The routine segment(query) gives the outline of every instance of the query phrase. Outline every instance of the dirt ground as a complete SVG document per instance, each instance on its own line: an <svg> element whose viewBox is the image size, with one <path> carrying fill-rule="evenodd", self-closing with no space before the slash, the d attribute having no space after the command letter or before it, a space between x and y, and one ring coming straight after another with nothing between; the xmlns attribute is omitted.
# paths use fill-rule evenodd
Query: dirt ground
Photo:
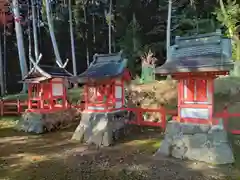
<svg viewBox="0 0 240 180"><path fill-rule="evenodd" d="M8 119L4 117L0 122L0 180L93 180L160 180L235 180L240 179L240 174L238 170L240 166L240 137L232 136L236 161L236 165L223 166L217 167L198 162L186 161L163 157L155 157L154 154L160 146L163 136L159 130L133 128L131 132L131 137L127 137L120 142L111 147L98 149L94 146L88 146L75 142L70 141L72 135L76 127L76 124L67 129L42 135L34 135L13 131L14 122L12 117ZM150 85L133 86L129 87L134 91L133 101L139 101L140 106L145 107L156 108L162 104L170 108L175 108L177 91L175 82L157 82ZM223 108L223 104L231 99L240 99L222 95L220 92L215 99L216 108L220 110ZM219 87L231 87L220 84ZM240 110L237 105L234 111ZM240 97L238 93L235 97Z"/></svg>
<svg viewBox="0 0 240 180"><path fill-rule="evenodd" d="M172 158L156 157L153 156L160 145L162 137L160 130L145 129L133 128L131 132L131 138L127 137L121 142L112 147L98 149L94 146L88 146L75 142L70 141L75 125L71 128L43 135L31 135L14 131L12 127L14 123L6 123L6 121L0 121L0 180L59 180L90 180L94 179L103 180L107 179L111 180L129 180L133 179L144 180L157 180L161 179L166 180L211 180L222 179L226 180L230 179L230 175L238 174L236 170L231 166L217 167L211 166L201 163L177 160Z"/></svg>

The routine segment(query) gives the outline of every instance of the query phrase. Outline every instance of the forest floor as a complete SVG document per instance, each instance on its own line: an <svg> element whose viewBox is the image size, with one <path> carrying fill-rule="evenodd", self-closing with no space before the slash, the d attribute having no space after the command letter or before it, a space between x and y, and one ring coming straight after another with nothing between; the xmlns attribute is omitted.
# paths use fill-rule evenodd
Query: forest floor
<svg viewBox="0 0 240 180"><path fill-rule="evenodd" d="M94 146L88 146L78 143L70 141L72 135L76 126L75 124L71 128L42 135L33 135L13 131L14 121L5 119L1 119L0 124L0 179L3 180L67 180L107 180L105 179L114 180L180 180L225 180L236 179L240 177L237 168L231 165L218 167L211 165L207 165L203 163L190 161L183 161L171 158L153 156L159 147L163 136L159 130L134 128L131 132L131 137L126 138L112 147L102 148L98 149Z"/></svg>
<svg viewBox="0 0 240 180"><path fill-rule="evenodd" d="M131 137L127 137L115 145L111 147L97 149L95 146L87 146L70 140L77 124L73 124L70 128L54 132L41 135L34 135L15 131L13 127L16 123L17 117L3 117L0 121L0 179L7 180L41 180L45 179L50 180L64 180L68 179L79 180L89 180L93 179L102 180L108 179L111 180L129 180L133 179L144 180L153 180L157 179L170 180L215 180L219 179L226 180L235 180L240 179L240 136L229 136L232 141L232 145L236 159L235 165L220 166L208 165L203 163L190 161L183 161L172 158L160 157L157 158L153 156L156 151L160 147L163 136L159 129L139 128L134 128L131 132ZM176 87L176 83L172 81L166 82L158 82L146 85L131 85L130 88L132 92L131 99L133 104L139 103L143 107L150 107L155 108L163 104L169 108L174 108L176 105L176 98L177 92ZM215 97L216 111L221 110L225 103L232 103L230 109L234 112L239 111L240 107L238 101L240 95L237 88L240 87L240 83L239 79L233 80L227 80L223 79L215 85L216 94ZM234 118L232 126L240 125ZM76 89L74 94L79 94Z"/></svg>

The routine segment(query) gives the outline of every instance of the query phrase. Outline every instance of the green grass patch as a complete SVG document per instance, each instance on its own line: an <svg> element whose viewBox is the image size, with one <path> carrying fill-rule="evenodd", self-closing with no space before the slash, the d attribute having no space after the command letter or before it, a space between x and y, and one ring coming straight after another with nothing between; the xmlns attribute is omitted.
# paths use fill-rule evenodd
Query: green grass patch
<svg viewBox="0 0 240 180"><path fill-rule="evenodd" d="M20 133L16 133L14 130L15 125L16 127L17 121L20 117L9 117L3 116L5 117L1 117L0 120L0 138L3 137L8 137L15 136L16 134L20 135L18 134Z"/></svg>
<svg viewBox="0 0 240 180"><path fill-rule="evenodd" d="M68 97L70 101L71 102L75 102L79 101L82 97L81 96L83 92L83 88L81 87L77 88L74 88L69 90L68 93Z"/></svg>
<svg viewBox="0 0 240 180"><path fill-rule="evenodd" d="M140 151L148 154L152 154L155 153L160 146L162 141L162 139L158 138L152 138L148 139L134 140L133 140L129 142L125 143L124 144L128 146L130 146L136 148Z"/></svg>
<svg viewBox="0 0 240 180"><path fill-rule="evenodd" d="M11 94L3 97L4 100L18 100L16 99L22 100L26 100L28 98L28 94L24 93L20 93L18 94Z"/></svg>
<svg viewBox="0 0 240 180"><path fill-rule="evenodd" d="M2 129L11 128L15 126L17 122L17 119L18 121L20 117L16 116L3 116L5 117L0 117L0 130Z"/></svg>
<svg viewBox="0 0 240 180"><path fill-rule="evenodd" d="M71 102L77 102L80 98L83 91L83 88L81 87L77 88L75 88L68 90L68 97ZM3 97L4 100L18 100L16 99L23 100L21 101L27 100L28 96L28 94L26 93L21 93L17 94L11 94Z"/></svg>

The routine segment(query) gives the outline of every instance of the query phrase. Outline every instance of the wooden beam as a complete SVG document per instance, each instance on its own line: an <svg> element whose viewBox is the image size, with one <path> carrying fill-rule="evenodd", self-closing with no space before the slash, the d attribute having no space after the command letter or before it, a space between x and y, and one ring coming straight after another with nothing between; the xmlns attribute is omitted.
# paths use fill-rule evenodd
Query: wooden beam
<svg viewBox="0 0 240 180"><path fill-rule="evenodd" d="M57 65L61 68L65 68L67 65L69 61L69 59L66 59L65 63L63 64L62 64L58 61L56 61Z"/></svg>
<svg viewBox="0 0 240 180"><path fill-rule="evenodd" d="M42 58L42 54L40 53L38 58L36 62L34 61L32 57L30 57L30 60L33 65L33 67L30 71L25 77L26 78L28 76L35 70L39 71L41 74L48 78L51 78L51 75L50 75L41 69L38 65L40 61Z"/></svg>

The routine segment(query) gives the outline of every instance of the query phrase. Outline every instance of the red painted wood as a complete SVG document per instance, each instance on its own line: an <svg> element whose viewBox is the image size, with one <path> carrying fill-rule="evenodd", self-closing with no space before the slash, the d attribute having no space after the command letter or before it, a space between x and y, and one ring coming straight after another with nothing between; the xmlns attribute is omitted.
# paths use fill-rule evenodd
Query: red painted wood
<svg viewBox="0 0 240 180"><path fill-rule="evenodd" d="M176 79L185 79L190 77L193 78L193 77L196 78L205 79L211 77L211 78L215 78L220 75L228 75L229 73L229 71L216 71L214 72L198 72L184 73L180 73L182 72L172 74L172 77Z"/></svg>
<svg viewBox="0 0 240 180"><path fill-rule="evenodd" d="M55 111L55 109L58 109L60 105L62 108L66 108L68 107L67 100L67 92L66 88L65 83L66 82L64 78L59 79L61 80L50 80L34 84L29 83L28 86L29 91L28 96L28 110L31 111L44 109L44 111L46 110L51 111ZM59 96L54 96L53 93L53 85L55 84L62 84L63 88L63 94ZM33 101L37 101L37 103L38 105L33 107L32 104ZM58 99L62 101L61 105L56 103Z"/></svg>
<svg viewBox="0 0 240 180"><path fill-rule="evenodd" d="M181 117L180 122L187 123L203 124L207 124L214 125L218 124L218 120L216 119L211 119L205 120L207 119L193 118L182 118Z"/></svg>
<svg viewBox="0 0 240 180"><path fill-rule="evenodd" d="M183 86L184 82L183 81L185 80L182 79L180 80L178 80L178 114L180 118L181 109L181 105L183 102L183 92L184 84Z"/></svg>
<svg viewBox="0 0 240 180"><path fill-rule="evenodd" d="M186 87L187 94L186 92L187 96L187 97L184 98L184 101L194 101L195 88L194 90L195 80L193 79L187 79L186 82L187 83L183 86L187 86ZM184 93L184 88L183 91Z"/></svg>
<svg viewBox="0 0 240 180"><path fill-rule="evenodd" d="M196 92L193 93L196 93L196 101L199 102L207 102L207 80L203 79L197 79L196 81L195 79L196 87Z"/></svg>
<svg viewBox="0 0 240 180"><path fill-rule="evenodd" d="M143 126L148 126L159 127L163 126L165 130L165 124L164 126L161 122L157 122L145 121L140 122L134 121L130 121L126 122L129 124L133 124Z"/></svg>
<svg viewBox="0 0 240 180"><path fill-rule="evenodd" d="M87 111L89 106L93 107L95 106L102 107L105 109L107 109L115 107L116 102L115 93L115 84L117 84L115 80L113 78L112 80L106 81L103 82L105 83L99 84L87 83L85 86L85 91L87 91L84 96L85 96L85 101L87 104L85 105Z"/></svg>

